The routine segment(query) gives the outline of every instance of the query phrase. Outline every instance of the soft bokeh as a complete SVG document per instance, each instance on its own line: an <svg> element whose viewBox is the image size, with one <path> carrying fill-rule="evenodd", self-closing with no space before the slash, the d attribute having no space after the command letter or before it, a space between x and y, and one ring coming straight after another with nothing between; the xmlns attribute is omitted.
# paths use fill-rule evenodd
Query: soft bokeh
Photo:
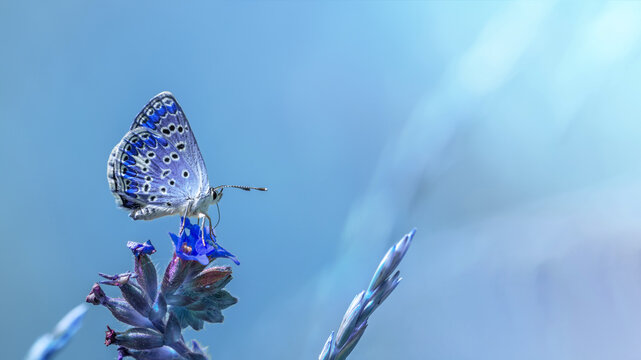
<svg viewBox="0 0 641 360"><path fill-rule="evenodd" d="M419 231L400 269L405 280L370 320L370 326L350 359L639 359L641 347L641 2L448 2L352 1L348 2L80 1L55 1L3 1L0 5L0 106L2 110L2 239L5 251L0 267L2 333L0 359L22 359L34 340L87 295L99 272L116 273L133 268L126 242L152 240L158 251L153 257L164 268L173 246L167 233L179 229L178 217L136 223L116 208L106 182L106 158L147 100L162 90L173 91L189 117L205 159L212 185L234 183L269 187L267 194L226 190L217 240L241 261L228 288L241 301L226 312L226 322L186 335L208 345L214 359L314 359L331 331L336 328L353 295L365 287L385 250L415 225ZM106 310L93 307L61 359L114 359L116 351L103 345L105 325L117 326Z"/></svg>

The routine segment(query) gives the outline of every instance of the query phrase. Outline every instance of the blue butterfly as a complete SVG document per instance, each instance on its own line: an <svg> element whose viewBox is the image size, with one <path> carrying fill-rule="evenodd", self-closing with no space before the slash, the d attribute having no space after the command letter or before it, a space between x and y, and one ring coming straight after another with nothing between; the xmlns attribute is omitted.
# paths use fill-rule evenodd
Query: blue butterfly
<svg viewBox="0 0 641 360"><path fill-rule="evenodd" d="M252 189L263 191L268 189L233 185L210 187L205 164L190 125L181 107L170 92L162 92L151 99L136 117L130 129L112 151L108 161L107 174L110 188L118 206L130 211L130 217L136 220L150 220L169 215L179 215L185 218L191 216L208 219L211 229L211 219L207 213L209 206L218 203L222 196L222 190L227 187L239 188L248 191ZM184 227L183 219L181 234Z"/></svg>

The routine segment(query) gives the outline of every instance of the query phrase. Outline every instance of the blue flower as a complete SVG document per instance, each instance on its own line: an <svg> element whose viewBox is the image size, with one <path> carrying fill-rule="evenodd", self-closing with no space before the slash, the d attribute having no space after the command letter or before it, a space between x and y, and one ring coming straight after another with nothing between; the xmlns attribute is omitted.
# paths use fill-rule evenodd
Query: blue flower
<svg viewBox="0 0 641 360"><path fill-rule="evenodd" d="M127 242L127 247L131 250L133 254L137 256L140 255L145 254L149 255L155 253L156 250L149 240L148 240L144 243L139 243L133 242L131 241Z"/></svg>
<svg viewBox="0 0 641 360"><path fill-rule="evenodd" d="M204 233L204 238L201 234L200 227L196 224L192 224L186 217L184 230L181 236L169 233L175 246L176 255L183 260L195 260L205 266L209 264L210 259L219 258L229 258L238 265L239 263L235 256L217 244L215 234L210 233L209 229L205 226ZM205 241L203 242L203 237Z"/></svg>

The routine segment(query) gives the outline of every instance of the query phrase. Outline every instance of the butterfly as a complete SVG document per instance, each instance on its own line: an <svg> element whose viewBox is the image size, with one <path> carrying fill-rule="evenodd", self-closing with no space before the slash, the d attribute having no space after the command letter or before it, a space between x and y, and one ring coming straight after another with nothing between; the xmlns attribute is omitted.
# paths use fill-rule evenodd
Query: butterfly
<svg viewBox="0 0 641 360"><path fill-rule="evenodd" d="M150 220L169 215L179 215L183 218L180 233L183 232L186 217L208 218L211 231L211 219L207 213L209 206L218 204L222 196L223 189L228 187L237 188L248 191L252 189L262 191L268 189L235 185L224 185L210 188L206 167L191 127L181 107L170 92L162 92L151 99L136 117L130 129L113 149L108 159L107 174L109 185L118 206L130 212L129 216L135 220Z"/></svg>

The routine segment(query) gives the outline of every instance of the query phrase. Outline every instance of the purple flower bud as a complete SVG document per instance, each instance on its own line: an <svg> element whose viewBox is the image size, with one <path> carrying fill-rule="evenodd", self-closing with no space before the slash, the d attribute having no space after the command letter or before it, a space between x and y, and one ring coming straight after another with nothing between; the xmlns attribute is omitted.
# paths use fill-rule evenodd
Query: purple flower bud
<svg viewBox="0 0 641 360"><path fill-rule="evenodd" d="M144 350L158 348L164 345L163 336L161 333L150 329L137 327L135 328L131 328L124 332L116 332L108 326L105 337L105 345L109 346L112 344L120 345L129 349Z"/></svg>
<svg viewBox="0 0 641 360"><path fill-rule="evenodd" d="M197 289L204 288L212 285L226 278L231 276L232 271L230 267L217 267L219 266L206 269L199 273L193 280L189 282L189 287Z"/></svg>
<svg viewBox="0 0 641 360"><path fill-rule="evenodd" d="M134 326L151 328L153 326L149 319L143 316L128 303L124 299L111 298L107 296L98 284L94 284L90 293L87 297L86 301L95 305L103 305L110 311L115 318L124 323Z"/></svg>
<svg viewBox="0 0 641 360"><path fill-rule="evenodd" d="M102 284L117 286L119 286L124 283L127 283L132 276L133 274L129 272L114 275L110 275L102 273L97 273L102 277L108 280L105 280L101 281Z"/></svg>
<svg viewBox="0 0 641 360"><path fill-rule="evenodd" d="M106 297L106 295L99 285L98 283L95 283L86 298L86 302L95 305L103 304L104 301Z"/></svg>
<svg viewBox="0 0 641 360"><path fill-rule="evenodd" d="M113 298L109 298L107 302L104 304L111 312L114 317L118 320L129 325L139 327L143 327L152 328L153 326L152 322L147 318L143 316L130 305L129 303L122 299Z"/></svg>
<svg viewBox="0 0 641 360"><path fill-rule="evenodd" d="M151 310L150 304L144 294L140 288L129 283L126 283L122 285L121 284L120 289L122 294L125 299L130 304L140 313L145 316L148 316Z"/></svg>
<svg viewBox="0 0 641 360"><path fill-rule="evenodd" d="M191 271L191 266L190 261L185 261L179 257L175 253L172 259L166 268L161 286L161 291L164 295L168 295L173 293L180 287Z"/></svg>
<svg viewBox="0 0 641 360"><path fill-rule="evenodd" d="M150 303L152 303L156 300L158 283L157 282L157 276L156 269L153 263L147 255L143 254L135 257L134 270L137 276L136 278L137 282L144 291Z"/></svg>
<svg viewBox="0 0 641 360"><path fill-rule="evenodd" d="M151 308L147 298L144 293L140 288L129 281L132 275L131 273L125 273L123 274L115 275L111 276L103 274L99 275L111 280L100 282L109 285L114 285L119 287L123 296L128 303L141 314L148 317Z"/></svg>
<svg viewBox="0 0 641 360"><path fill-rule="evenodd" d="M115 336L116 338L116 332L108 326L107 327L108 331L107 329L105 336L105 345L108 346L115 342L116 341Z"/></svg>
<svg viewBox="0 0 641 360"><path fill-rule="evenodd" d="M145 243L127 242L127 247L132 251L133 255L138 256L144 254L150 255L156 252L156 250L149 240L148 239Z"/></svg>

